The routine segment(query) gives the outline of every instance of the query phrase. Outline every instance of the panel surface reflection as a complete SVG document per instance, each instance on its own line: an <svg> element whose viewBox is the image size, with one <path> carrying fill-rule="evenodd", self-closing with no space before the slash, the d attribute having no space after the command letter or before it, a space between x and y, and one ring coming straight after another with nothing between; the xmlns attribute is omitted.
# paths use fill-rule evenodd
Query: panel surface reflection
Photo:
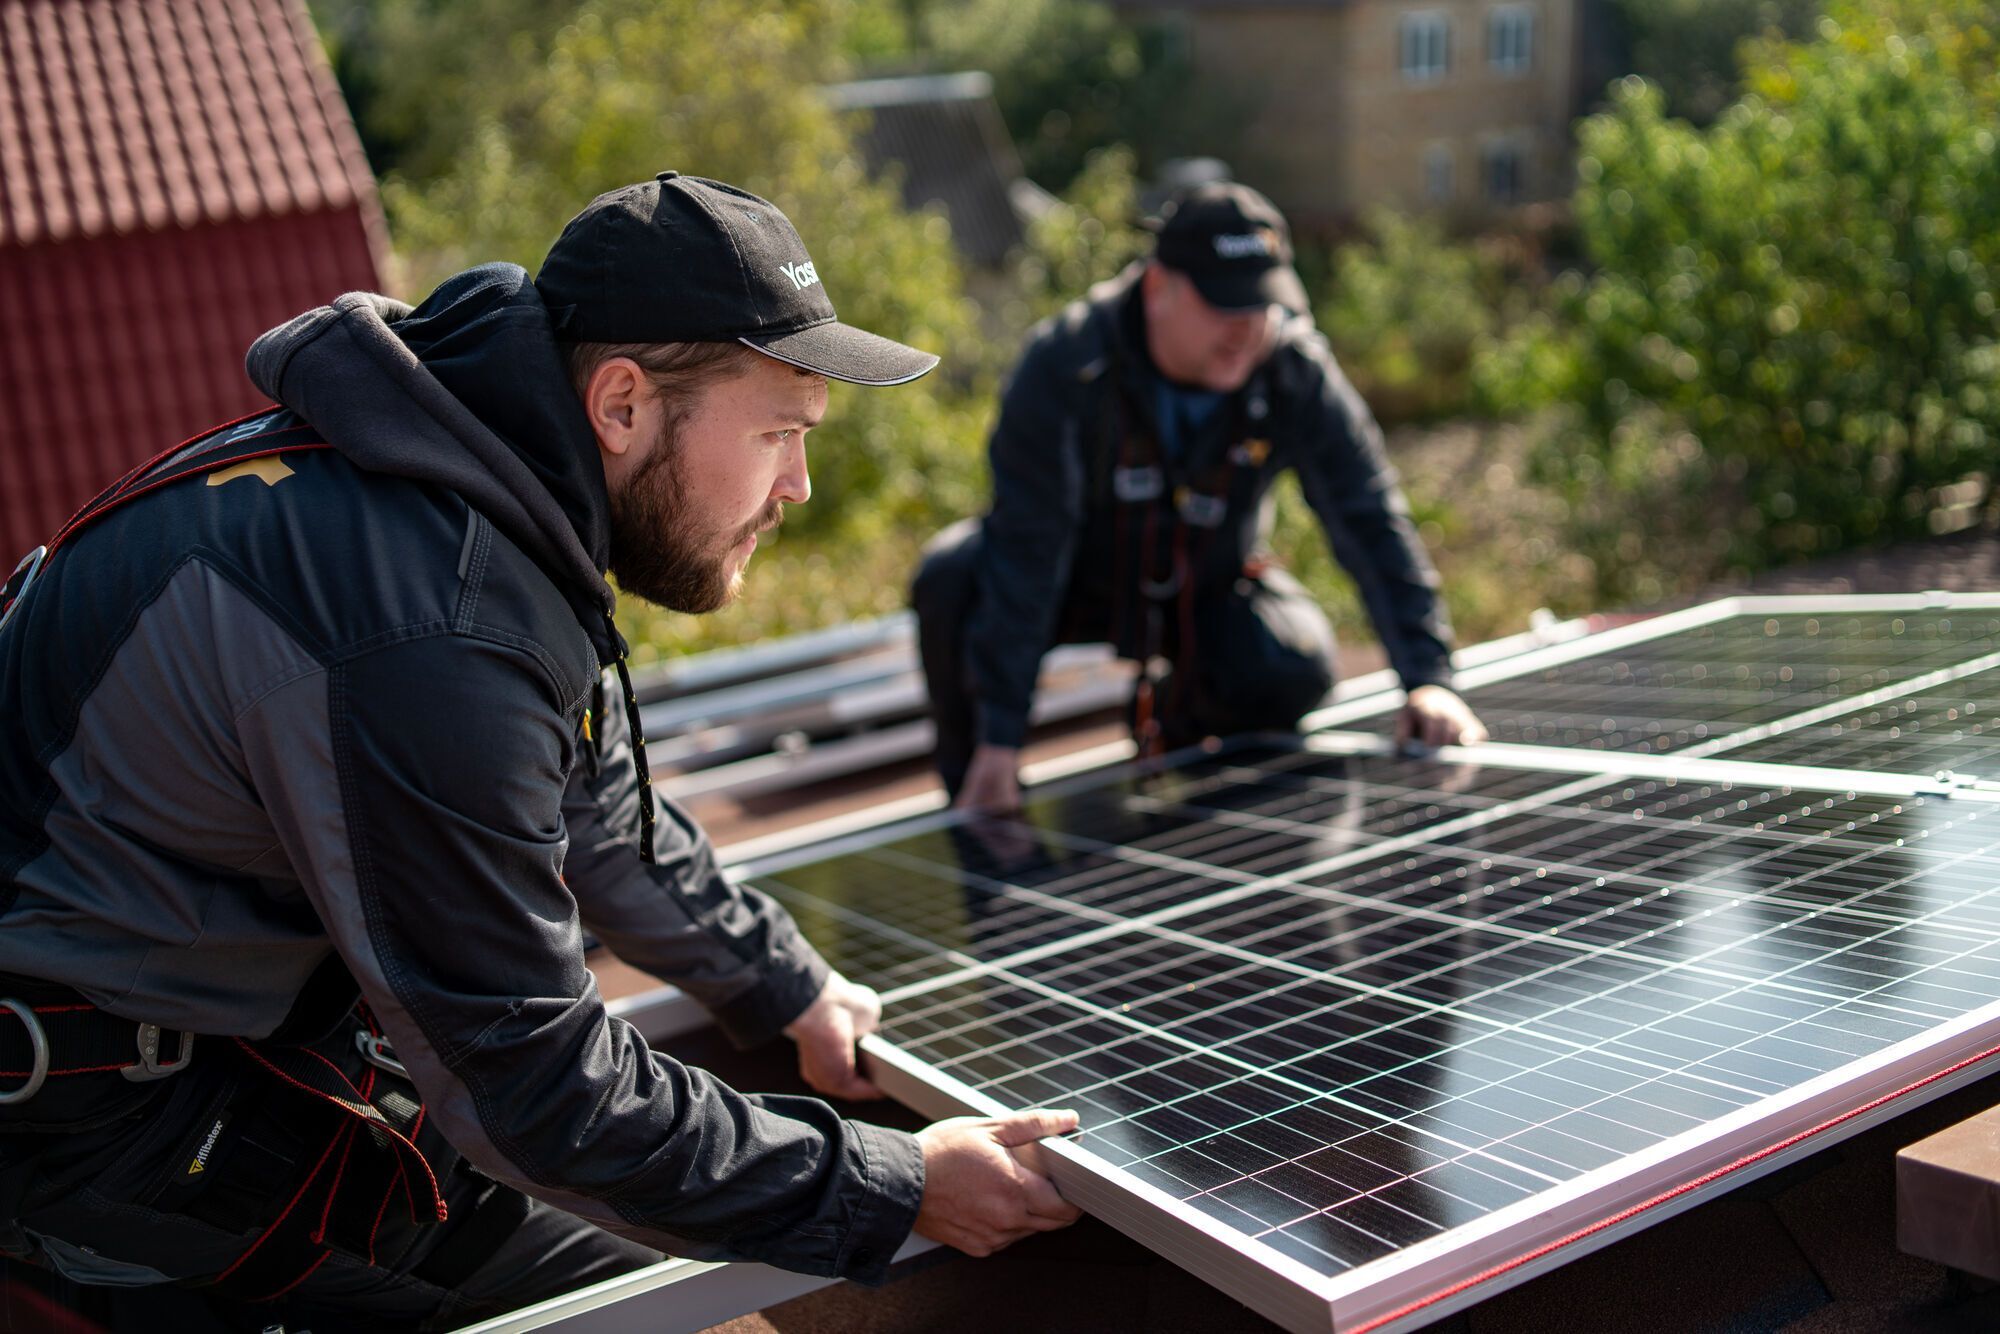
<svg viewBox="0 0 2000 1334"><path fill-rule="evenodd" d="M1865 611L1833 613L1748 614L1470 689L1465 695L1498 742L1666 754L1975 659L1999 649L2000 615L1987 611ZM1394 714L1383 714L1354 725L1387 732Z"/></svg>
<svg viewBox="0 0 2000 1334"><path fill-rule="evenodd" d="M1626 785L1480 824L1433 844L1416 844L1024 961L911 1000L891 1012L890 1038L1009 1105L1076 1105L1084 1116L1083 1144L1142 1179L1327 1274L1365 1263L1794 1087L2000 998L2000 818L1982 804L1652 782Z"/></svg>

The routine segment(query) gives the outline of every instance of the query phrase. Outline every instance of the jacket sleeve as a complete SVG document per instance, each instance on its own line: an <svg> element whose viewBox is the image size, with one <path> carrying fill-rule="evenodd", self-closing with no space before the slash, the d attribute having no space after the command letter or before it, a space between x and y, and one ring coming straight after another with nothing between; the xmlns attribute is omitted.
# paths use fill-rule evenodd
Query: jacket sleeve
<svg viewBox="0 0 2000 1334"><path fill-rule="evenodd" d="M994 499L984 525L975 604L967 623L966 653L974 692L978 741L985 744L1019 746L1024 738L1040 663L1049 646L1069 577L1082 519L1085 489L1076 373L1063 359L1058 331L1051 327L1042 329L1030 343L1003 394L999 416L989 444Z"/></svg>
<svg viewBox="0 0 2000 1334"><path fill-rule="evenodd" d="M583 925L623 960L685 990L705 1006L734 1043L745 1048L773 1037L818 997L830 971L784 909L756 889L732 885L719 871L707 836L676 804L656 796L655 861L649 865L638 856L640 791L631 756L629 728L623 710L613 706L594 717L599 744L596 764L586 752L573 767L561 811L570 841L563 877L578 903Z"/></svg>
<svg viewBox="0 0 2000 1334"><path fill-rule="evenodd" d="M877 1281L914 1222L923 1184L922 1153L911 1136L842 1119L815 1098L748 1097L651 1049L631 1025L609 1018L583 959L578 908L562 878L567 841L562 806L583 689L568 697L530 644L442 634L387 644L268 692L238 720L251 778L313 906L421 1092L433 1125L481 1171L620 1234L684 1256L758 1260L799 1271Z"/></svg>
<svg viewBox="0 0 2000 1334"><path fill-rule="evenodd" d="M1315 331L1297 339L1283 355L1291 356L1285 405L1302 493L1322 525L1335 557L1354 579L1391 663L1406 690L1425 684L1451 685L1451 631L1439 591L1439 580L1412 521L1394 469L1387 460L1382 434L1370 411L1341 371L1323 337Z"/></svg>

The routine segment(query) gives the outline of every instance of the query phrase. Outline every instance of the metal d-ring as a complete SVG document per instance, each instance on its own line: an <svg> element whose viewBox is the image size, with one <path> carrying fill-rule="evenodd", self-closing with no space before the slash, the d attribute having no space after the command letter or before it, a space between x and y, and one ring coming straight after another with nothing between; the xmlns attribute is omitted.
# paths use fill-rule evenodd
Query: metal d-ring
<svg viewBox="0 0 2000 1334"><path fill-rule="evenodd" d="M25 1085L0 1094L0 1106L17 1104L29 1100L38 1093L45 1083L50 1067L50 1049L46 1034L32 1008L21 1001L11 998L0 998L0 1008L12 1012L22 1021L29 1037L33 1054L33 1067Z"/></svg>
<svg viewBox="0 0 2000 1334"><path fill-rule="evenodd" d="M0 628L4 626L18 607L28 588L40 573L48 555L48 549L46 545L37 547L21 560L0 587Z"/></svg>
<svg viewBox="0 0 2000 1334"><path fill-rule="evenodd" d="M386 1038L371 1033L364 1029L355 1032L356 1047L363 1058L375 1066L405 1079L409 1078L407 1069L395 1056L392 1048Z"/></svg>

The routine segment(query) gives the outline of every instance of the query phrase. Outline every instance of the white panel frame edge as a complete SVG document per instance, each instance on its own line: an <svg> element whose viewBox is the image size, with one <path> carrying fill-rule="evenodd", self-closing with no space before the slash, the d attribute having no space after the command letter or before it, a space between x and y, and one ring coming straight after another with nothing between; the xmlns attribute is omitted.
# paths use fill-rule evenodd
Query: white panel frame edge
<svg viewBox="0 0 2000 1334"><path fill-rule="evenodd" d="M2000 610L2000 593L1923 593L1909 594L1781 595L1730 597L1589 634L1569 637L1543 647L1470 663L1464 654L1455 657L1454 688L1463 691L1740 616L1871 611ZM1326 729L1383 713L1385 701L1370 696L1340 701L1307 715L1299 726L1304 732Z"/></svg>
<svg viewBox="0 0 2000 1334"><path fill-rule="evenodd" d="M1045 1142L1043 1160L1066 1199L1296 1334L1402 1334L1480 1301L1877 1124L2000 1068L2000 1002L1654 1146L1408 1248L1329 1279L1069 1143ZM1002 1112L1002 1104L872 1036L862 1042L872 1078L896 1099L932 1117Z"/></svg>

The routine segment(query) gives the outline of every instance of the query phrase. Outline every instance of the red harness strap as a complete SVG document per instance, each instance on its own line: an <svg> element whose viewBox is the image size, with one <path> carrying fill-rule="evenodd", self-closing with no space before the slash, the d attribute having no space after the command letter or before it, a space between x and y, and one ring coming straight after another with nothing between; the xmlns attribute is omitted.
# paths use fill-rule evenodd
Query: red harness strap
<svg viewBox="0 0 2000 1334"><path fill-rule="evenodd" d="M214 1281L254 1301L273 1301L305 1281L323 1264L335 1245L328 1236L338 1220L348 1248L369 1255L389 1200L400 1184L413 1222L419 1226L446 1221L449 1214L437 1177L414 1139L423 1121L420 1111L407 1136L396 1130L370 1100L377 1094L378 1074L372 1067L364 1072L358 1087L333 1063L311 1048L269 1047L234 1038L238 1049L259 1069L282 1084L344 1114L277 1217ZM359 1175L360 1196L350 1189L349 1167L364 1135L376 1148L390 1151L390 1159L373 1158L371 1173ZM388 1182L379 1204L370 1183Z"/></svg>
<svg viewBox="0 0 2000 1334"><path fill-rule="evenodd" d="M287 415L278 409L267 409L199 434L133 468L74 513L45 545L22 560L0 594L0 623L66 542L111 511L132 500L179 480L267 457L332 447L305 424L277 425ZM270 429L258 429L258 423L270 423ZM214 445L204 443L221 437Z"/></svg>

